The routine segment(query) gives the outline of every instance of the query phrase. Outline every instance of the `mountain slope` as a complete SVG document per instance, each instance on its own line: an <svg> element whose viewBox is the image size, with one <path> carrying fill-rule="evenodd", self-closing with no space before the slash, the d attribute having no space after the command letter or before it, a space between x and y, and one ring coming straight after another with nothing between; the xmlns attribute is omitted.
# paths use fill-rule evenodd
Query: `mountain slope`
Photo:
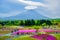
<svg viewBox="0 0 60 40"><path fill-rule="evenodd" d="M5 18L1 18L1 19L6 20L21 20L32 19L47 19L49 18L44 16L40 14L39 15L36 11L32 10L29 10L31 11L25 12L24 13L14 16Z"/></svg>

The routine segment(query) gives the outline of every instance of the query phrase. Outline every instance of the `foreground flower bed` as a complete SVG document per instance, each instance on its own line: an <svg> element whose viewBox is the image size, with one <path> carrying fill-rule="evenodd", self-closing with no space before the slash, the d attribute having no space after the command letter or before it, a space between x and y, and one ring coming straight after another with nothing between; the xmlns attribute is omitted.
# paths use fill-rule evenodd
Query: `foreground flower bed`
<svg viewBox="0 0 60 40"><path fill-rule="evenodd" d="M35 35L31 37L38 39L39 40L57 40L56 37L52 36L53 35L42 34L40 35Z"/></svg>
<svg viewBox="0 0 60 40"><path fill-rule="evenodd" d="M37 35L39 39L29 36L25 35L27 36L20 36L16 38L8 36L1 37L0 35L0 40L5 40L9 38L13 38L10 40L40 40L40 36L41 37L43 36L41 35ZM60 34L53 34L55 38L56 36L56 40L60 40ZM36 37L35 34L34 36ZM42 39L43 38L41 38L41 39Z"/></svg>

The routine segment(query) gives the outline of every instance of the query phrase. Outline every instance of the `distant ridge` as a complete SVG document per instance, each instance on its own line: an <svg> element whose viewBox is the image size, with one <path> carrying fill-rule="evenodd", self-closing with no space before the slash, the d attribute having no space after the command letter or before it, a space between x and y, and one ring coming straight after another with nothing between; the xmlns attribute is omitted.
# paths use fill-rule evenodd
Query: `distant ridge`
<svg viewBox="0 0 60 40"><path fill-rule="evenodd" d="M29 10L31 11L25 12L22 14L21 14L14 16L4 18L0 18L2 20L21 20L32 19L36 19L34 20L41 19L49 19L49 18L40 14L33 10Z"/></svg>

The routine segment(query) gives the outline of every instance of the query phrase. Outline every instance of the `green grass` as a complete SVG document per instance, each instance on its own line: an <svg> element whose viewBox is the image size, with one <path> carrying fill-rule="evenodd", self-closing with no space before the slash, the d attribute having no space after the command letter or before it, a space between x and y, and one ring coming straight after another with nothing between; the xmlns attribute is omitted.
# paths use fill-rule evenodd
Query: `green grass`
<svg viewBox="0 0 60 40"><path fill-rule="evenodd" d="M25 26L25 28L29 28L33 29L37 28L42 29L42 26Z"/></svg>
<svg viewBox="0 0 60 40"><path fill-rule="evenodd" d="M17 38L12 39L15 40L37 40L37 39L29 37L30 36L21 36Z"/></svg>
<svg viewBox="0 0 60 40"><path fill-rule="evenodd" d="M4 30L0 31L0 34L7 34L11 32L11 30L2 31Z"/></svg>
<svg viewBox="0 0 60 40"><path fill-rule="evenodd" d="M60 34L54 34L54 36L58 39L56 40L60 40Z"/></svg>
<svg viewBox="0 0 60 40"><path fill-rule="evenodd" d="M13 38L10 36L0 36L0 40L5 40L9 38Z"/></svg>

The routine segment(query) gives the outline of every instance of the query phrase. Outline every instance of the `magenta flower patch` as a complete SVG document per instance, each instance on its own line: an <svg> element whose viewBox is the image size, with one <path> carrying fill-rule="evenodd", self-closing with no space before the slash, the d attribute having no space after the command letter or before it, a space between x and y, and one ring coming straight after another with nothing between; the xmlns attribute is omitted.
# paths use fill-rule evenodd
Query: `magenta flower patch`
<svg viewBox="0 0 60 40"><path fill-rule="evenodd" d="M40 34L42 35L35 35L31 37L38 39L39 40L56 40L56 38L54 36L45 34Z"/></svg>

